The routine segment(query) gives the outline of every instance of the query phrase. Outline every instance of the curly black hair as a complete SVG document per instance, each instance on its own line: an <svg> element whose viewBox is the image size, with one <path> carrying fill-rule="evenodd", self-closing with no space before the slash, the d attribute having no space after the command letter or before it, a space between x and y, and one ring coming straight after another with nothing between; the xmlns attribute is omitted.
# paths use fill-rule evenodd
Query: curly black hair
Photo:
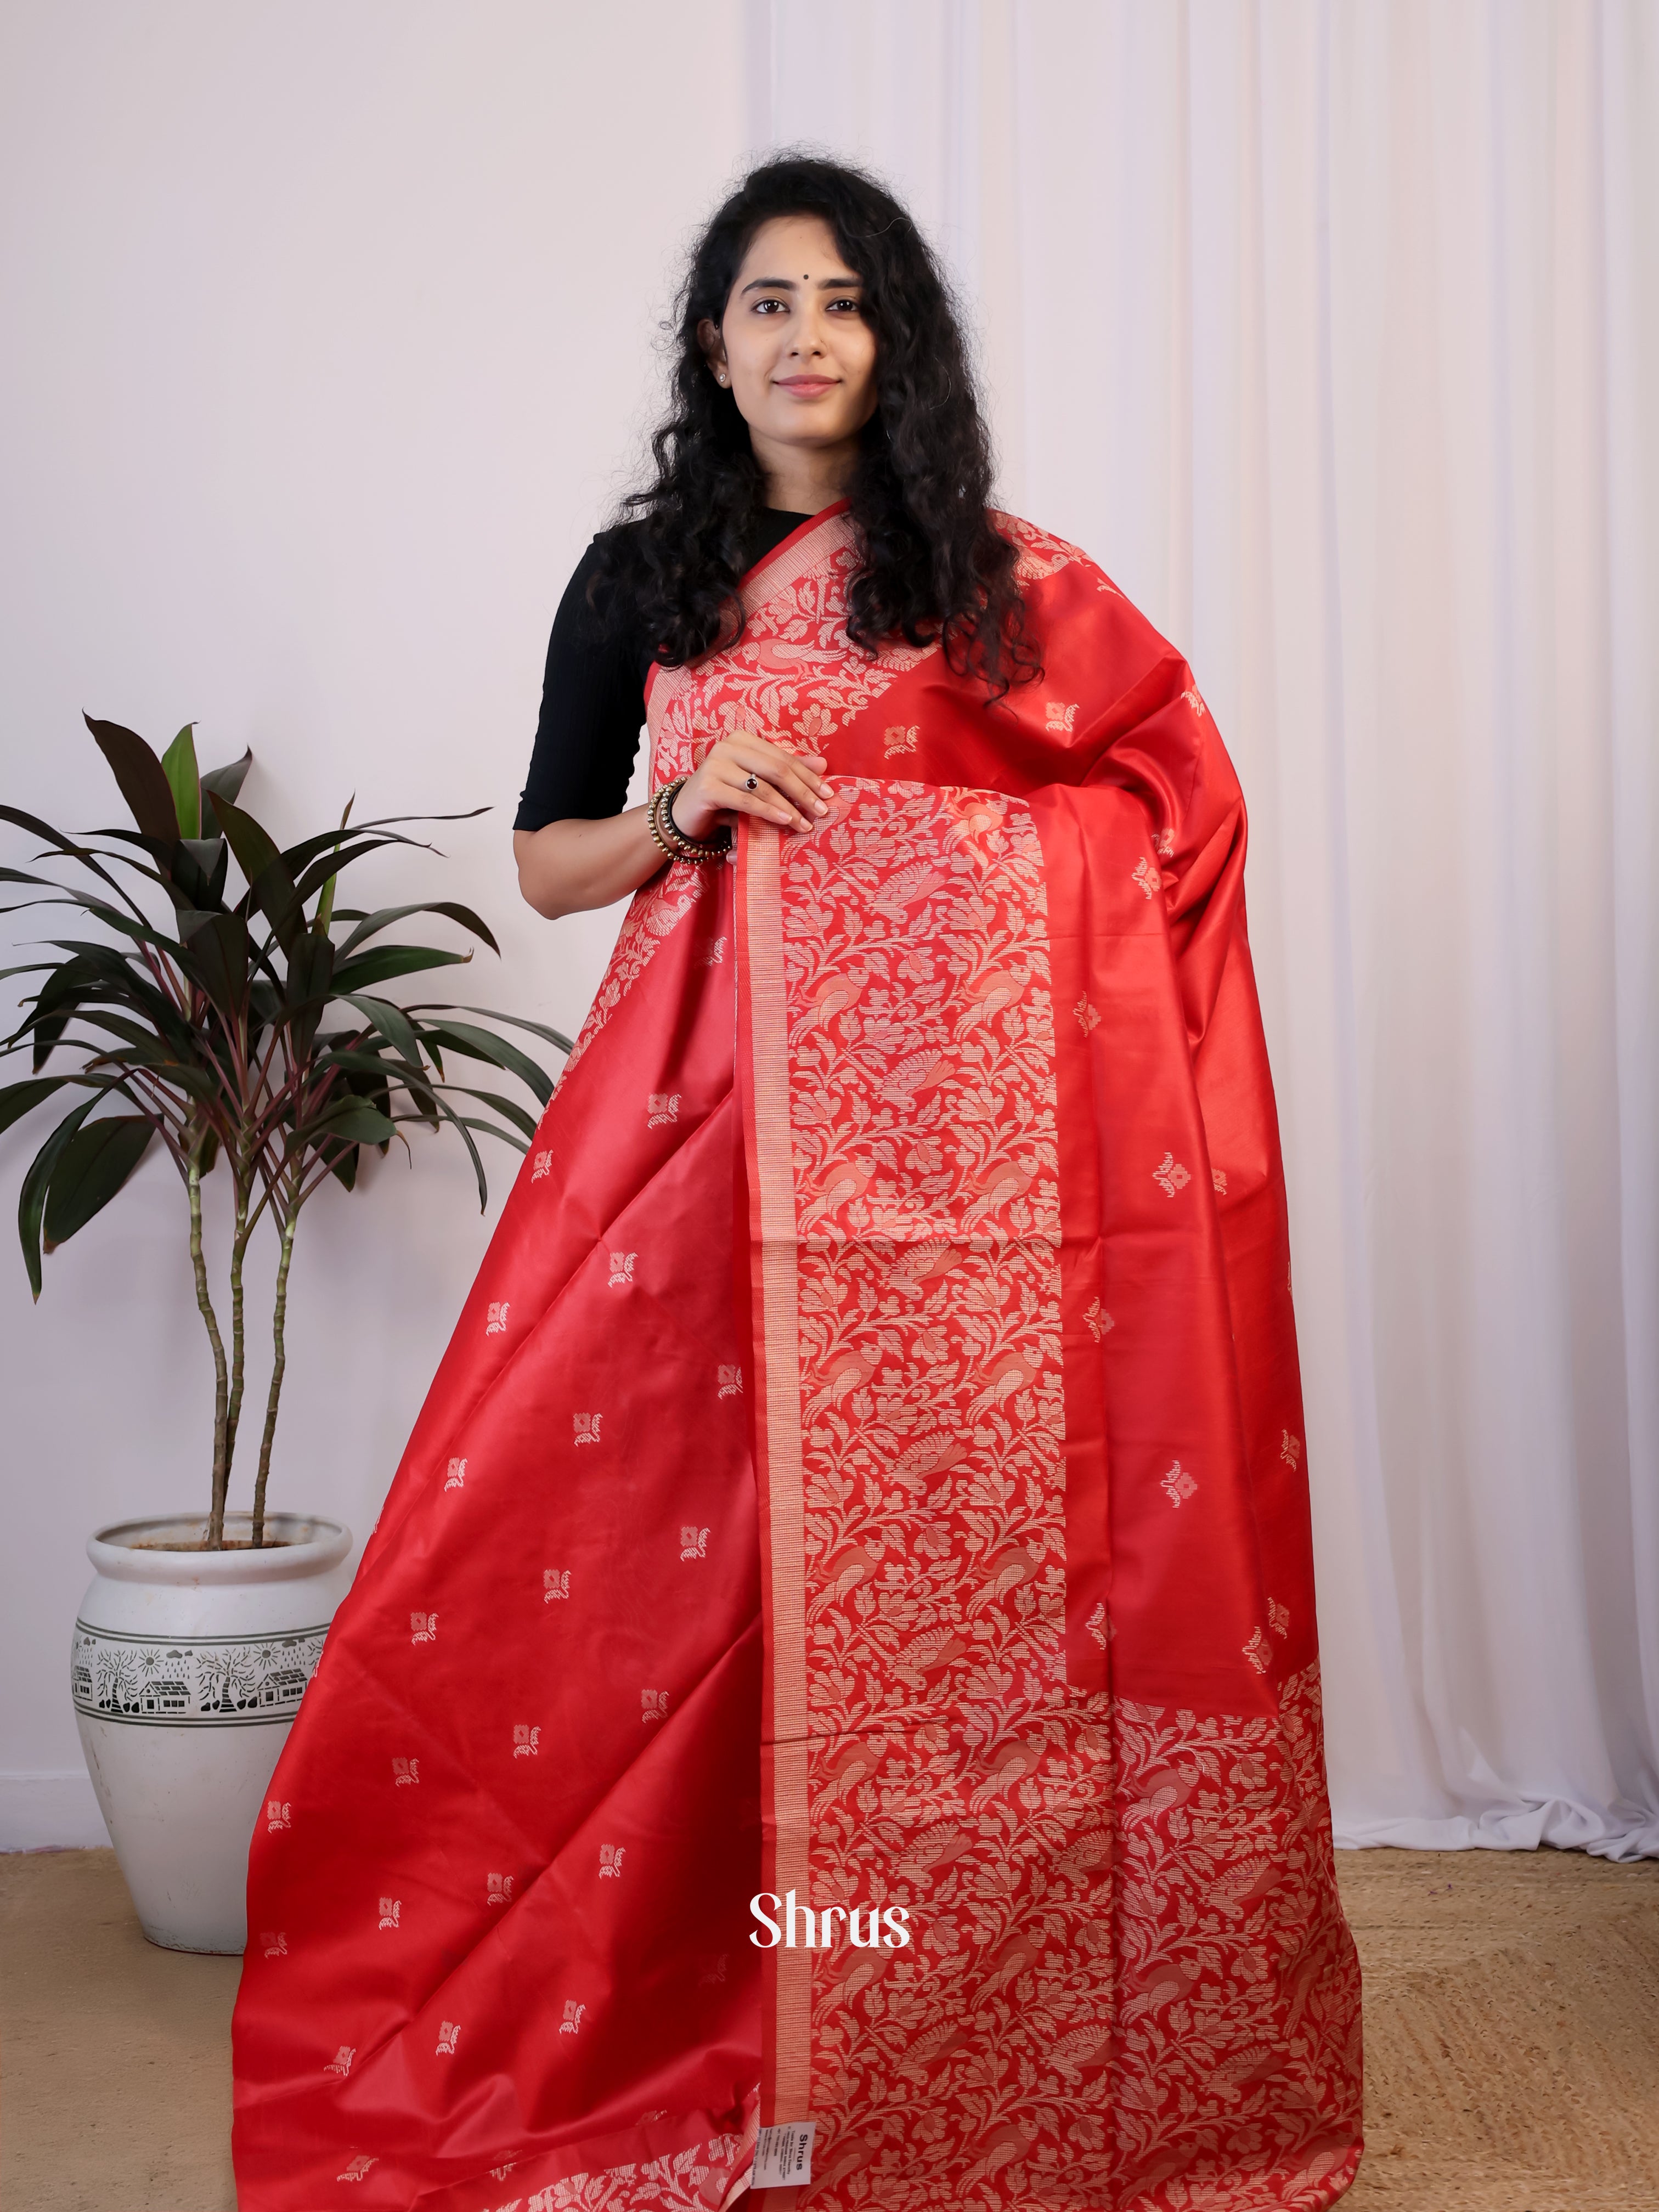
<svg viewBox="0 0 1659 2212"><path fill-rule="evenodd" d="M744 257L761 225L781 216L822 216L863 287L863 310L877 337L877 409L864 429L848 496L860 560L848 590L848 636L867 651L894 637L915 646L938 640L952 670L982 678L993 700L1042 672L1015 579L1017 551L988 514L993 461L965 343L945 276L910 216L877 181L854 167L793 151L757 165L711 218L695 246L678 301L671 410L650 441L657 480L622 501L617 524L603 537L589 599L602 617L637 624L665 665L682 665L742 635L743 616L735 591L766 485L734 397L714 382L696 333L704 319L720 325Z"/></svg>

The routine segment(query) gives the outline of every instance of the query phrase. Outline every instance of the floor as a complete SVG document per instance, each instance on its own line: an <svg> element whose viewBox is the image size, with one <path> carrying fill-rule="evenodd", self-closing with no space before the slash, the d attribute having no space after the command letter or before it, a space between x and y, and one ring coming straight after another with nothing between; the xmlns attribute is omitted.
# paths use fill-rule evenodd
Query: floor
<svg viewBox="0 0 1659 2212"><path fill-rule="evenodd" d="M1339 1878L1365 1973L1366 2155L1346 2212L1659 2212L1659 1861L1617 1865L1578 1853L1548 1851L1422 1854L1389 1850L1339 1854Z"/></svg>
<svg viewBox="0 0 1659 2212"><path fill-rule="evenodd" d="M1367 2155L1346 2212L1659 2212L1659 1862L1619 1867L1571 1852L1425 1854L1379 1851L1340 1856L1342 1891L1361 1952L1366 1978ZM155 1951L141 1936L110 1851L0 1856L0 2203L7 2212L234 2212L228 2157L228 2032L239 1962Z"/></svg>
<svg viewBox="0 0 1659 2212"><path fill-rule="evenodd" d="M0 2205L7 2212L234 2212L235 2196L229 2160L228 2032L240 1960L162 1952L143 1939L111 1850L55 1851L0 1856Z"/></svg>

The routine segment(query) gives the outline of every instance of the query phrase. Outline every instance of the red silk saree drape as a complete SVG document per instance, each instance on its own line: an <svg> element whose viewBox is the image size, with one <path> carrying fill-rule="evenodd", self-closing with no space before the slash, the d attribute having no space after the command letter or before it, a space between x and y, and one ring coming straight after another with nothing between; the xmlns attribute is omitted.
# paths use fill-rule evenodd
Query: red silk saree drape
<svg viewBox="0 0 1659 2212"><path fill-rule="evenodd" d="M811 2181L769 2202L924 2212L957 2206L1314 2212L1343 2193L1358 2160L1358 1978L1334 1882L1321 1744L1313 1593L1282 1170L1243 916L1243 812L1235 777L1187 668L1076 550L1009 519L1044 676L994 708L933 648L851 649L842 628L853 526L836 509L802 528L745 580L744 637L693 669L655 672L648 702L656 781L680 774L722 730L747 726L829 757L832 811L809 836L746 829L734 866L667 870L635 898L592 1012L519 1178L283 1759L251 1860L249 1950L236 2020L236 2163L242 2212L417 2205L424 2212L647 2212L727 2203L748 2185L757 2125L813 2120ZM757 1893L840 1914L825 1946L755 1946ZM847 1914L893 1906L910 1941L850 1942Z"/></svg>

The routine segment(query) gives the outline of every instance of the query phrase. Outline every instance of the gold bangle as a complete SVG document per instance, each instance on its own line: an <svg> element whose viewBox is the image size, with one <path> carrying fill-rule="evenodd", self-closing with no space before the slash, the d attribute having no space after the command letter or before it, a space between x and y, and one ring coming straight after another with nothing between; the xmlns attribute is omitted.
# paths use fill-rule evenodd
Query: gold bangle
<svg viewBox="0 0 1659 2212"><path fill-rule="evenodd" d="M647 809L648 833L667 862L672 864L677 856L667 842L659 826L659 817L662 793L660 788L651 795Z"/></svg>
<svg viewBox="0 0 1659 2212"><path fill-rule="evenodd" d="M672 802L689 779L684 775L660 787L653 798L648 812L648 823L654 840L669 858L698 862L723 859L730 848L729 833L718 841L692 839L678 828L672 816Z"/></svg>

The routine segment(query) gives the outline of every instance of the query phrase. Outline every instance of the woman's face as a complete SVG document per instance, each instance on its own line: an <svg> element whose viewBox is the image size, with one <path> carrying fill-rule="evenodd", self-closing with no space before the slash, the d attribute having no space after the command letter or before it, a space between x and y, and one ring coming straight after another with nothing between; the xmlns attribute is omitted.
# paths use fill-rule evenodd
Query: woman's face
<svg viewBox="0 0 1659 2212"><path fill-rule="evenodd" d="M851 442L876 410L876 341L863 313L861 282L848 270L830 227L821 217L793 216L771 219L758 230L741 264L719 327L705 318L698 334L714 374L729 385L763 462L768 446L822 448Z"/></svg>

